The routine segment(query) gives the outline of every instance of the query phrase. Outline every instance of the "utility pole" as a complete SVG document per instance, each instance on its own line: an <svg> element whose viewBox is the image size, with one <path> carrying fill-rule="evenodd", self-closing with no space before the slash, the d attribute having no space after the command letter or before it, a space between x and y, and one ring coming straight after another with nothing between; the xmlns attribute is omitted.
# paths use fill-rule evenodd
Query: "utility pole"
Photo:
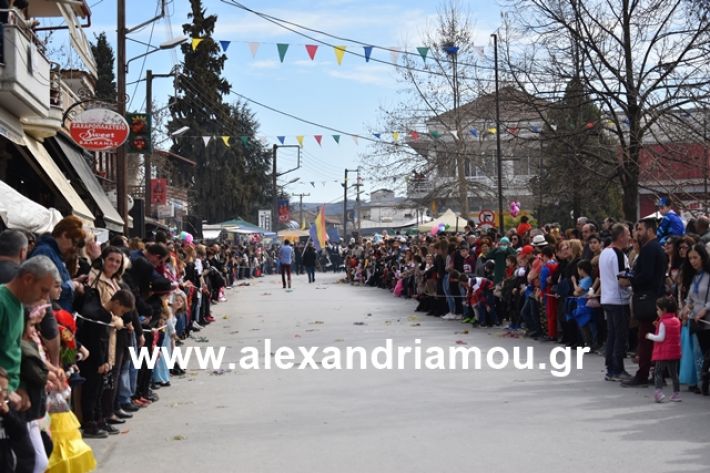
<svg viewBox="0 0 710 473"><path fill-rule="evenodd" d="M293 194L294 197L299 197L299 222L302 228L304 227L303 222L303 197L311 196L309 195L311 194L302 193L300 194Z"/></svg>
<svg viewBox="0 0 710 473"><path fill-rule="evenodd" d="M351 172L359 173L359 169L354 170L350 170L346 168L344 171L344 190L343 213L343 239L347 239L347 206L348 184L348 173Z"/></svg>
<svg viewBox="0 0 710 473"><path fill-rule="evenodd" d="M126 35L125 0L117 0L117 109L117 113L125 118L126 110ZM116 180L117 202L117 210L124 222L124 235L128 235L129 231L128 224L127 193L127 157L125 144L118 147L116 151Z"/></svg>
<svg viewBox="0 0 710 473"><path fill-rule="evenodd" d="M357 218L356 223L356 227L359 234L361 227L360 199L361 189L363 185L362 180L360 176L360 171L358 167L357 174L357 179L355 185L357 189L356 198L356 205L355 209Z"/></svg>
<svg viewBox="0 0 710 473"><path fill-rule="evenodd" d="M496 148L497 168L498 206L499 232L501 235L505 235L503 207L502 169L501 137L501 133L499 85L498 48L497 34L492 34L492 35L494 47L495 81L495 97L496 119Z"/></svg>
<svg viewBox="0 0 710 473"><path fill-rule="evenodd" d="M278 207L277 184L277 152L278 146L274 143L272 153L272 196L273 194L272 202L272 226L271 231L277 233L278 231Z"/></svg>

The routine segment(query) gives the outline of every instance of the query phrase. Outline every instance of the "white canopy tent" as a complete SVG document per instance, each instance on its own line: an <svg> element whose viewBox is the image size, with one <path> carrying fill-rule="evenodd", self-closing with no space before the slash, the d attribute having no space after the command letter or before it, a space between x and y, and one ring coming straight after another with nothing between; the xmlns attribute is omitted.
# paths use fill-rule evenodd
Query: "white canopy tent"
<svg viewBox="0 0 710 473"><path fill-rule="evenodd" d="M63 218L61 214L57 209L51 208L48 209L24 196L4 182L0 181L0 217L8 228L22 230L40 234L43 233L51 232L55 225Z"/></svg>
<svg viewBox="0 0 710 473"><path fill-rule="evenodd" d="M464 218L458 215L450 209L447 209L441 216L431 221L418 226L418 232L428 232L432 230L432 228L440 226L442 224L449 226L447 231L452 232L456 232L458 226L458 231L462 231L467 224L467 220Z"/></svg>

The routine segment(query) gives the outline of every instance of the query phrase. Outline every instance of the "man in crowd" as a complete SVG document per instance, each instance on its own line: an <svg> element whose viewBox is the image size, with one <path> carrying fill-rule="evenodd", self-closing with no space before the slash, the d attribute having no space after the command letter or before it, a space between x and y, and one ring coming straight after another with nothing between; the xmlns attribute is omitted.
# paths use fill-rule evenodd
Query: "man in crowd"
<svg viewBox="0 0 710 473"><path fill-rule="evenodd" d="M5 230L0 235L0 284L6 283L13 279L20 265L26 258L28 250L28 240L26 236L23 232L16 230Z"/></svg>
<svg viewBox="0 0 710 473"><path fill-rule="evenodd" d="M283 245L279 248L279 260L282 279L283 287L284 289L291 288L291 266L293 262L294 258L294 252L289 240L285 240Z"/></svg>
<svg viewBox="0 0 710 473"><path fill-rule="evenodd" d="M621 384L625 387L636 386L647 386L653 348L653 342L645 337L649 333L655 333L655 328L653 324L657 317L655 301L664 295L665 289L665 274L667 267L667 260L666 255L656 236L657 225L655 218L648 218L640 221L637 225L636 237L640 248L640 252L635 262L634 273L630 280L634 296L633 312L634 318L638 323L638 337L637 352L639 367L636 373L632 379Z"/></svg>
<svg viewBox="0 0 710 473"><path fill-rule="evenodd" d="M629 245L630 237L630 231L626 225L618 223L611 226L611 234L612 244L602 251L599 261L599 268L601 287L601 304L606 315L607 325L606 365L607 369L606 381L623 381L631 378L624 368L623 360L626 354L630 313L630 282L628 278L619 279L619 274L628 271L629 262L624 252Z"/></svg>

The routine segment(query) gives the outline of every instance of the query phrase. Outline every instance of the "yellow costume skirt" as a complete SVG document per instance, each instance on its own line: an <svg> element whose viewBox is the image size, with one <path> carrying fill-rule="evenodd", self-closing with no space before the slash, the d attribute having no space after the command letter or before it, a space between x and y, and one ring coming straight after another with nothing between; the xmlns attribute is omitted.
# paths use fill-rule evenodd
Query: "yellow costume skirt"
<svg viewBox="0 0 710 473"><path fill-rule="evenodd" d="M83 440L80 431L80 424L72 411L67 412L55 413L50 414L51 423L50 428L51 437L54 445L48 466L47 473L86 473L92 471L96 468L96 461L92 450Z"/></svg>

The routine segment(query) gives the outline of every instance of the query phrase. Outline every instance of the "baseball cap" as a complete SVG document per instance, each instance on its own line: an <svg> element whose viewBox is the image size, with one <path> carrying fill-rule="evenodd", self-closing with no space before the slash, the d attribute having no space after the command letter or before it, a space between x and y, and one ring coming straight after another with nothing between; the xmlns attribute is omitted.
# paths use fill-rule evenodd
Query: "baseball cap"
<svg viewBox="0 0 710 473"><path fill-rule="evenodd" d="M528 256L534 253L534 247L530 245L524 245L518 253L524 256Z"/></svg>
<svg viewBox="0 0 710 473"><path fill-rule="evenodd" d="M664 196L660 197L659 197L656 203L656 207L666 207L671 205L670 200L668 197Z"/></svg>

